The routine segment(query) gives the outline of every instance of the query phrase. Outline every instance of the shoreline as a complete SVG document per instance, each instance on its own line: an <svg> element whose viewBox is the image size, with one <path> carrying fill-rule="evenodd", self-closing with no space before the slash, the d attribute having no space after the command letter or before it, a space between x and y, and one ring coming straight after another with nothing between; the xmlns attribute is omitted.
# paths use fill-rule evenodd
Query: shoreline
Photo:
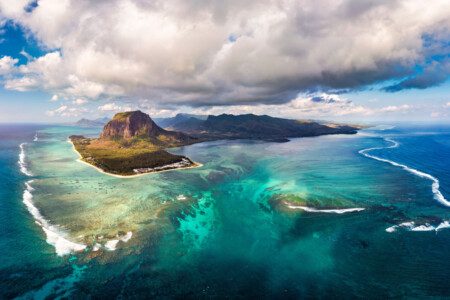
<svg viewBox="0 0 450 300"><path fill-rule="evenodd" d="M94 165L83 160L81 153L77 151L73 142L69 139L66 141L72 145L72 147L73 151L78 154L78 157L77 162L79 162L87 165L94 168L99 172L104 174L107 175L118 178L134 178L151 174L153 174L170 171L180 170L185 169L189 169L201 167L204 165L202 164L197 162L193 162L194 165L186 167L182 167L164 170L147 172L142 173L138 174L128 175L123 175L115 174L107 172L100 168Z"/></svg>

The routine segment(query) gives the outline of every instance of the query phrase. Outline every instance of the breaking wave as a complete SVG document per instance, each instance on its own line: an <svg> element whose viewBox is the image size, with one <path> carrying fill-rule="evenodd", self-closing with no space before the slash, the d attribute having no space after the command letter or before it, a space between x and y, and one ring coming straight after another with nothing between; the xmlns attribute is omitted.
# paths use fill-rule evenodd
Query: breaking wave
<svg viewBox="0 0 450 300"><path fill-rule="evenodd" d="M435 231L437 232L441 230L450 228L450 222L448 221L443 221L439 224L436 226L434 226L428 223L416 226L415 222L411 221L409 222L404 222L397 225L394 225L385 229L386 232L391 233L395 232L399 229L403 229L409 231L421 232L426 231Z"/></svg>
<svg viewBox="0 0 450 300"><path fill-rule="evenodd" d="M391 145L386 147L377 147L364 149L359 151L359 153L369 158L382 162L390 164L393 166L402 168L402 169L419 177L427 179L432 181L432 191L434 195L434 199L440 203L445 206L450 207L450 202L444 197L439 188L439 180L435 177L427 173L411 168L406 165L398 163L397 162L375 156L368 153L374 150L387 149L397 148L400 144L394 140L386 138L384 140L391 143Z"/></svg>
<svg viewBox="0 0 450 300"><path fill-rule="evenodd" d="M112 251L116 250L117 244L121 241L125 243L129 241L130 240L132 236L132 232L130 230L127 234L117 239L110 240L106 242L104 246L106 250L111 251ZM101 245L99 244L93 246L97 248L97 251Z"/></svg>
<svg viewBox="0 0 450 300"><path fill-rule="evenodd" d="M40 226L46 235L46 242L55 247L57 255L62 256L70 253L85 250L86 245L70 241L66 238L66 234L56 226L51 224L42 215L33 202L33 194L34 188L30 185L34 180L30 180L24 183L26 187L23 193L23 202L34 219L36 224ZM18 163L21 171L24 174L31 177L33 175L27 168L25 148L26 143L21 143L19 146L20 150Z"/></svg>
<svg viewBox="0 0 450 300"><path fill-rule="evenodd" d="M36 206L34 205L32 192L35 189L30 185L34 180L30 180L25 183L26 187L23 193L23 202L33 217L36 223L42 228L46 235L46 240L50 245L54 246L56 252L58 256L63 256L69 254L73 252L78 252L84 250L86 247L86 245L80 243L76 243L68 240L65 233L56 226L49 223L42 215Z"/></svg>
<svg viewBox="0 0 450 300"><path fill-rule="evenodd" d="M33 174L28 170L26 160L25 145L28 143L21 143L19 146L20 150L19 154L19 158L18 162L20 170L22 173L28 176L33 176Z"/></svg>
<svg viewBox="0 0 450 300"><path fill-rule="evenodd" d="M287 207L291 209L299 209L307 212L316 213L330 213L341 214L353 212L357 212L365 210L365 208L355 208L335 209L317 209L312 207L304 206L299 206L295 205L287 204Z"/></svg>

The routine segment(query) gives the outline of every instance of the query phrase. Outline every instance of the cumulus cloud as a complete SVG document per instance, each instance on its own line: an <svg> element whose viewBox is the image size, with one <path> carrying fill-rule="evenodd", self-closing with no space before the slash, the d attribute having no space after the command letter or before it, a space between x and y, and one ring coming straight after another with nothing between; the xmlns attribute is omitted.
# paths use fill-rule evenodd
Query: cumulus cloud
<svg viewBox="0 0 450 300"><path fill-rule="evenodd" d="M51 91L69 98L147 98L154 102L199 106L212 105L241 105L290 103L300 93L317 89L326 90L359 88L382 80L407 78L398 85L387 90L425 87L440 83L447 78L450 71L433 61L433 57L448 54L448 47L441 41L450 38L450 4L448 0L423 1L417 0L361 1L306 0L298 1L271 0L245 1L168 1L114 0L109 1L41 0L36 7L28 8L28 1L0 0L1 18L10 19L24 27L39 40L48 53L18 68L19 76L5 80L6 88L20 90L39 88ZM417 64L424 68L423 75L415 75ZM297 104L314 106L315 101ZM354 106L349 111L362 109Z"/></svg>
<svg viewBox="0 0 450 300"><path fill-rule="evenodd" d="M332 94L321 93L307 96L300 96L284 104L264 104L250 105L246 104L226 106L200 107L193 110L190 112L197 114L215 115L224 113L239 114L251 113L260 115L265 114L287 117L295 119L302 118L332 118L350 116L362 117L376 113L378 111L355 103L338 95Z"/></svg>
<svg viewBox="0 0 450 300"><path fill-rule="evenodd" d="M2 56L4 57L0 58L0 75L7 75L12 73L15 68L15 66L18 62L18 59L15 59L9 56Z"/></svg>
<svg viewBox="0 0 450 300"><path fill-rule="evenodd" d="M88 102L86 99L78 98L74 100L73 103L74 104L78 105L82 105Z"/></svg>
<svg viewBox="0 0 450 300"><path fill-rule="evenodd" d="M350 100L341 98L339 95L327 94L322 93L322 94L307 98L301 97L295 99L289 103L289 107L303 113L311 113L312 115L325 116L337 116L357 114L358 115L363 115L370 114L371 110L360 105L357 105Z"/></svg>
<svg viewBox="0 0 450 300"><path fill-rule="evenodd" d="M107 103L98 107L98 110L103 111L117 111L122 110L122 106L118 105L117 104L113 102L114 103Z"/></svg>
<svg viewBox="0 0 450 300"><path fill-rule="evenodd" d="M77 117L89 111L85 108L75 107L71 107L67 105L61 105L60 107L53 110L49 110L45 113L49 116L54 117L52 116L69 117Z"/></svg>
<svg viewBox="0 0 450 300"><path fill-rule="evenodd" d="M383 107L380 110L380 112L405 112L411 109L412 107L410 105L404 104L405 105L394 106L396 105Z"/></svg>
<svg viewBox="0 0 450 300"><path fill-rule="evenodd" d="M28 91L39 88L39 82L36 78L24 76L25 77L22 77L6 80L4 87L7 89L19 91L25 92L23 91Z"/></svg>

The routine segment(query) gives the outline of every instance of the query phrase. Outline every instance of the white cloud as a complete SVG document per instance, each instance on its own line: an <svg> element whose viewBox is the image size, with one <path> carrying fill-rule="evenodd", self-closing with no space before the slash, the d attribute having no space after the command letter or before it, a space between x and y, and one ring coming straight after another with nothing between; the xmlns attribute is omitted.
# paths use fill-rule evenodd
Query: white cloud
<svg viewBox="0 0 450 300"><path fill-rule="evenodd" d="M88 102L86 99L78 98L74 100L73 103L74 104L78 105L82 105Z"/></svg>
<svg viewBox="0 0 450 300"><path fill-rule="evenodd" d="M52 110L47 111L47 115L51 116L55 116L55 115L64 113L67 109L68 107L65 105L60 106L59 108Z"/></svg>
<svg viewBox="0 0 450 300"><path fill-rule="evenodd" d="M10 74L14 71L15 67L15 66L18 62L18 59L15 59L9 56L2 56L4 57L0 58L0 75L6 75Z"/></svg>
<svg viewBox="0 0 450 300"><path fill-rule="evenodd" d="M396 106L390 106L382 107L380 110L380 112L405 112L411 109L411 106L406 104L402 105Z"/></svg>
<svg viewBox="0 0 450 300"><path fill-rule="evenodd" d="M98 110L103 111L116 111L123 110L122 106L117 105L115 102L111 102L113 103L107 103L103 105L98 107Z"/></svg>
<svg viewBox="0 0 450 300"><path fill-rule="evenodd" d="M33 57L23 49L19 52L22 56L23 56L29 61L33 60L35 58Z"/></svg>
<svg viewBox="0 0 450 300"><path fill-rule="evenodd" d="M349 116L362 117L375 114L376 110L357 104L349 100L341 98L339 95L321 93L310 96L299 96L287 104L269 104L247 105L217 106L205 108L198 108L191 111L193 113L200 114L215 115L224 113L239 114L243 114L250 113L260 115L266 114L274 116L281 116L295 119L314 118L319 118L330 119L338 117Z"/></svg>
<svg viewBox="0 0 450 300"><path fill-rule="evenodd" d="M450 107L450 102L447 102L445 106L448 107Z"/></svg>
<svg viewBox="0 0 450 300"><path fill-rule="evenodd" d="M52 117L56 116L65 117L77 117L84 114L84 113L88 112L88 110L84 108L76 107L70 107L66 105L62 105L58 108L53 110L48 110L46 113L47 115Z"/></svg>
<svg viewBox="0 0 450 300"><path fill-rule="evenodd" d="M23 76L7 79L5 82L5 88L8 89L21 91L25 91L34 89L55 90L64 85L66 81L64 71L62 68L62 59L60 53L56 51L57 52L51 52L32 61L24 65L17 67L17 71Z"/></svg>
<svg viewBox="0 0 450 300"><path fill-rule="evenodd" d="M39 88L39 80L33 77L29 77L25 76L23 77L22 77L6 80L4 87L9 90L24 91L28 91Z"/></svg>
<svg viewBox="0 0 450 300"><path fill-rule="evenodd" d="M339 95L335 95L331 94L322 93L312 97L299 97L295 99L289 103L289 107L295 110L304 114L309 114L317 116L332 116L355 115L364 115L371 114L372 110L362 106L356 104L349 100L341 98Z"/></svg>
<svg viewBox="0 0 450 300"><path fill-rule="evenodd" d="M55 94L51 97L50 102L57 102L59 100L59 96Z"/></svg>
<svg viewBox="0 0 450 300"><path fill-rule="evenodd" d="M298 1L269 0L241 1L155 1L151 3L142 0L80 1L41 0L32 12L24 12L27 1L0 0L1 17L11 19L29 29L47 49L62 49L31 61L18 69L23 77L6 80L6 88L24 90L34 88L45 89L72 99L79 97L94 99L122 96L136 99L146 97L154 102L198 105L227 104L234 105L287 103L299 93L318 86L336 88L353 88L391 78L410 74L416 64L424 63L429 55L423 41L423 36L434 36L446 40L450 29L450 0L437 0L430 2L417 0L361 1L306 0ZM441 55L445 48L433 47L433 51ZM362 110L356 106L348 110Z"/></svg>

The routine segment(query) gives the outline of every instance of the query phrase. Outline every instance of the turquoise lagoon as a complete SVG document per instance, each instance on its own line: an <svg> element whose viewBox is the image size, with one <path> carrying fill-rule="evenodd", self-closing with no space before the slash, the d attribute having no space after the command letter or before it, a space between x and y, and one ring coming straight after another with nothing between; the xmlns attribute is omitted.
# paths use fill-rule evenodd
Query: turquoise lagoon
<svg viewBox="0 0 450 300"><path fill-rule="evenodd" d="M446 206L450 193L450 127L401 127L384 130L365 130L357 135L341 135L294 139L287 143L273 143L254 141L218 141L198 144L171 150L204 164L200 168L171 171L131 178L112 177L80 162L67 138L71 134L97 135L101 128L89 129L65 126L25 126L15 128L16 135L2 137L1 150L3 187L1 222L4 234L0 241L5 259L0 264L0 275L3 297L21 296L25 298L82 297L167 298L230 297L364 297L368 298L422 296L449 297L450 241L450 207ZM345 210L360 207L359 212Z"/></svg>

